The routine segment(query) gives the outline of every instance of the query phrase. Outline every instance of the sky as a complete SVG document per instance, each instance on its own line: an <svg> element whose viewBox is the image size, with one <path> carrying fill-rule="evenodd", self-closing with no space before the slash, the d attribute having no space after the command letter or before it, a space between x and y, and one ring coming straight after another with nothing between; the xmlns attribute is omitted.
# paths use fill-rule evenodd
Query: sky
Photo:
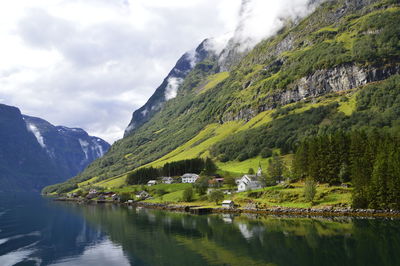
<svg viewBox="0 0 400 266"><path fill-rule="evenodd" d="M24 114L42 118L55 125L84 128L89 134L102 138L111 143L122 137L134 111L142 106L152 94L175 64L181 55L195 48L206 38L229 36L246 43L248 48L277 31L282 25L282 16L302 16L310 10L304 6L307 0L242 0L248 3L241 9L241 0L63 0L14 0L0 2L0 103L19 107Z"/></svg>

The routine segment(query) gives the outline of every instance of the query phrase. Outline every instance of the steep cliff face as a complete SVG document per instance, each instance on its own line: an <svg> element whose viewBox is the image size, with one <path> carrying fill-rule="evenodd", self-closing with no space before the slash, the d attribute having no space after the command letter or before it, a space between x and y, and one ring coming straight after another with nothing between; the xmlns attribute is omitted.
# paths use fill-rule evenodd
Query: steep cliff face
<svg viewBox="0 0 400 266"><path fill-rule="evenodd" d="M169 73L160 86L156 90L154 94L150 98L145 105L140 108L133 113L131 121L125 131L124 136L125 137L131 134L136 129L151 119L156 113L160 111L166 102L176 97L178 93L179 88L182 84L184 80L190 72L196 65L198 63L204 60L211 55L213 55L213 51L209 50L208 45L208 40L204 40L195 50L184 54L177 62L174 68Z"/></svg>
<svg viewBox="0 0 400 266"><path fill-rule="evenodd" d="M90 163L94 160L102 156L108 150L110 145L104 141L98 138L89 136L86 132L81 129L72 129L60 126L58 127L52 125L43 119L27 116L23 116L18 108L5 105L0 105L0 190L25 191L40 191L44 186L63 181L79 173Z"/></svg>
<svg viewBox="0 0 400 266"><path fill-rule="evenodd" d="M364 67L352 64L345 64L329 69L321 69L292 83L288 87L283 90L275 92L262 99L262 104L257 106L246 108L242 108L236 112L226 112L222 117L221 122L225 123L230 121L243 120L248 121L261 112L274 109L278 106L282 106L311 98L317 98L327 94L348 91L370 83L384 80L393 75L400 74L400 65L397 64L381 66L370 66Z"/></svg>
<svg viewBox="0 0 400 266"><path fill-rule="evenodd" d="M86 166L96 159L102 157L108 150L110 146L107 142L99 138L90 136L83 129L77 128L71 128L60 126L55 126L44 120L36 117L24 116L27 127L36 137L37 141L50 157L54 164L58 166L60 170L68 176L74 176L86 168Z"/></svg>
<svg viewBox="0 0 400 266"><path fill-rule="evenodd" d="M32 133L28 130L21 114L18 108L4 105L0 105L0 190L39 190L42 186L65 180L69 176L57 173L57 169Z"/></svg>

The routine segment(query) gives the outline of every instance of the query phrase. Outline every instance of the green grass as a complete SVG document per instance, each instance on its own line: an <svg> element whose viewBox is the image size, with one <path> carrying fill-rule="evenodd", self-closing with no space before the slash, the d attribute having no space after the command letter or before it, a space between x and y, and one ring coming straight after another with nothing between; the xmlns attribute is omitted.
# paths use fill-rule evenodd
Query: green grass
<svg viewBox="0 0 400 266"><path fill-rule="evenodd" d="M87 186L91 184L96 183L96 182L98 178L99 177L94 177L90 179L80 183L78 183L78 187L80 187Z"/></svg>
<svg viewBox="0 0 400 266"><path fill-rule="evenodd" d="M303 208L331 206L350 206L351 200L351 189L339 187L330 187L325 184L317 186L317 192L313 204L310 202L306 202L303 194L304 188L304 183L293 184L294 188L286 189L281 186L275 186L253 191L254 192L260 192L261 196L257 198L252 198L248 196L248 192L244 192L238 193L233 197L234 201L242 205L246 205L249 200L259 204L264 207L278 206L285 207Z"/></svg>
<svg viewBox="0 0 400 266"><path fill-rule="evenodd" d="M291 185L295 188L285 188L280 185L247 192L236 193L231 195L225 195L225 199L231 199L233 200L242 207L244 207L250 202L257 203L261 208L276 207L307 208L311 207L342 206L350 206L351 200L351 188L335 187L329 187L327 184L317 185L317 192L313 204L306 201L303 194L304 188L304 183L300 182ZM220 202L218 205L214 202L206 201L200 201L200 196L195 193L194 201L190 202L180 202L182 198L182 194L184 189L191 186L191 184L176 184L168 185L162 184L151 187L150 190L163 189L169 193L162 196L153 195L153 199L149 200L145 202L160 203L176 203L184 205L200 206L213 208L220 207ZM129 192L129 190L140 189L140 186L130 186L128 189L124 188L117 191Z"/></svg>
<svg viewBox="0 0 400 266"><path fill-rule="evenodd" d="M251 128L255 128L266 124L272 121L273 120L272 116L271 116L274 111L272 110L268 110L270 111L265 111L260 113L253 118L241 127L240 128L238 131L241 131L246 130Z"/></svg>
<svg viewBox="0 0 400 266"><path fill-rule="evenodd" d="M232 161L221 163L223 162L217 162L217 164L218 168L222 171L231 172L229 173L240 175L248 173L249 168L253 168L256 172L260 163L262 167L265 170L268 166L268 158L255 157L257 158L252 158L241 162L237 161Z"/></svg>
<svg viewBox="0 0 400 266"><path fill-rule="evenodd" d="M200 88L200 93L204 93L209 90L212 89L229 77L229 72L222 72L215 74L208 77L205 84L201 85Z"/></svg>
<svg viewBox="0 0 400 266"><path fill-rule="evenodd" d="M211 146L225 138L229 135L235 132L244 123L241 121L239 122L229 122L222 125L218 124L210 124L192 139L168 154L157 160L145 166L146 167L162 167L165 163L170 162L201 157L206 157L210 155L208 151Z"/></svg>
<svg viewBox="0 0 400 266"><path fill-rule="evenodd" d="M157 203L168 202L172 202L176 203L180 201L182 198L183 191L187 188L191 187L192 185L190 184L182 183L179 183L175 184L159 184L151 187L150 189L152 190L156 190L160 189L164 190L168 193L161 196L155 195L153 195L153 199L149 200L146 201L149 202ZM198 196L196 196L195 199L198 199Z"/></svg>
<svg viewBox="0 0 400 266"><path fill-rule="evenodd" d="M119 187L126 184L126 175L124 175L119 177L107 179L98 183L96 183L96 186L98 186L106 188L114 188Z"/></svg>
<svg viewBox="0 0 400 266"><path fill-rule="evenodd" d="M348 98L348 101L342 102L339 103L339 106L338 111L343 112L346 116L350 116L356 110L356 106L357 102L356 100L357 94L356 93L352 95Z"/></svg>

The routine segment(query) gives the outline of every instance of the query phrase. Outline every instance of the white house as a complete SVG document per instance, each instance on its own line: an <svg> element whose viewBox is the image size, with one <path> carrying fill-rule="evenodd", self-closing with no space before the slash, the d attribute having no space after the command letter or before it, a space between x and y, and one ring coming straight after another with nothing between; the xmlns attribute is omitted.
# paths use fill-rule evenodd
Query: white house
<svg viewBox="0 0 400 266"><path fill-rule="evenodd" d="M171 184L175 181L174 180L172 177L163 177L162 179L162 183L167 184Z"/></svg>
<svg viewBox="0 0 400 266"><path fill-rule="evenodd" d="M245 191L258 189L262 188L262 184L261 183L256 175L244 175L244 176L236 181L236 182L238 185L238 192L242 192Z"/></svg>
<svg viewBox="0 0 400 266"><path fill-rule="evenodd" d="M194 183L200 178L199 175L195 174L187 173L188 174L184 174L181 178L182 178L182 183Z"/></svg>
<svg viewBox="0 0 400 266"><path fill-rule="evenodd" d="M152 180L148 181L147 185L149 186L153 186L157 184L157 181L155 180Z"/></svg>
<svg viewBox="0 0 400 266"><path fill-rule="evenodd" d="M225 208L234 208L234 202L231 200L224 200L222 203L222 207Z"/></svg>

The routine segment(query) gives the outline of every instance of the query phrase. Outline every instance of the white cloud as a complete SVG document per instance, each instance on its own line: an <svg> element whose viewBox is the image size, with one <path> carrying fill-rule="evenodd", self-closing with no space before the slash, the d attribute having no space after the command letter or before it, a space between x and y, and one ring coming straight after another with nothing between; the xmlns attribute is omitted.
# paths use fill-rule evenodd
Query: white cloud
<svg viewBox="0 0 400 266"><path fill-rule="evenodd" d="M125 255L122 247L117 245L110 241L108 239L89 247L85 249L82 255L76 257L63 259L63 260L50 264L56 266L65 266L86 265L95 266L101 261L103 265L119 265L123 266L126 265L130 265L128 258Z"/></svg>
<svg viewBox="0 0 400 266"><path fill-rule="evenodd" d="M181 84L182 84L183 80L184 79L178 78L169 78L168 80L168 84L165 91L165 98L167 101L176 97L177 95L178 89Z"/></svg>
<svg viewBox="0 0 400 266"><path fill-rule="evenodd" d="M0 51L0 98L2 103L17 106L24 114L41 117L54 124L72 127L82 127L91 134L101 137L111 142L121 137L133 111L145 103L183 53L196 47L204 39L215 35L219 41L218 50L222 49L227 37L232 36L239 19L240 0L183 0L38 0L16 0L0 2L0 41L2 45ZM262 12L267 12L265 16L277 11L270 23L274 22L285 6L288 14L296 15L304 10L293 8L290 0L274 1L250 0L256 2L244 16L256 16L246 24L243 31L236 31L238 38L258 41L267 31L261 23ZM171 83L170 93L165 97L174 98L176 83ZM303 4L304 0L294 0L296 4Z"/></svg>
<svg viewBox="0 0 400 266"><path fill-rule="evenodd" d="M311 0L284 0L276 1L254 0L245 1L240 10L239 23L234 34L234 41L241 44L242 51L251 48L264 39L272 36L278 32L284 25L287 20L295 20L304 17L312 12L317 4L324 0L317 0L315 4L309 4Z"/></svg>

